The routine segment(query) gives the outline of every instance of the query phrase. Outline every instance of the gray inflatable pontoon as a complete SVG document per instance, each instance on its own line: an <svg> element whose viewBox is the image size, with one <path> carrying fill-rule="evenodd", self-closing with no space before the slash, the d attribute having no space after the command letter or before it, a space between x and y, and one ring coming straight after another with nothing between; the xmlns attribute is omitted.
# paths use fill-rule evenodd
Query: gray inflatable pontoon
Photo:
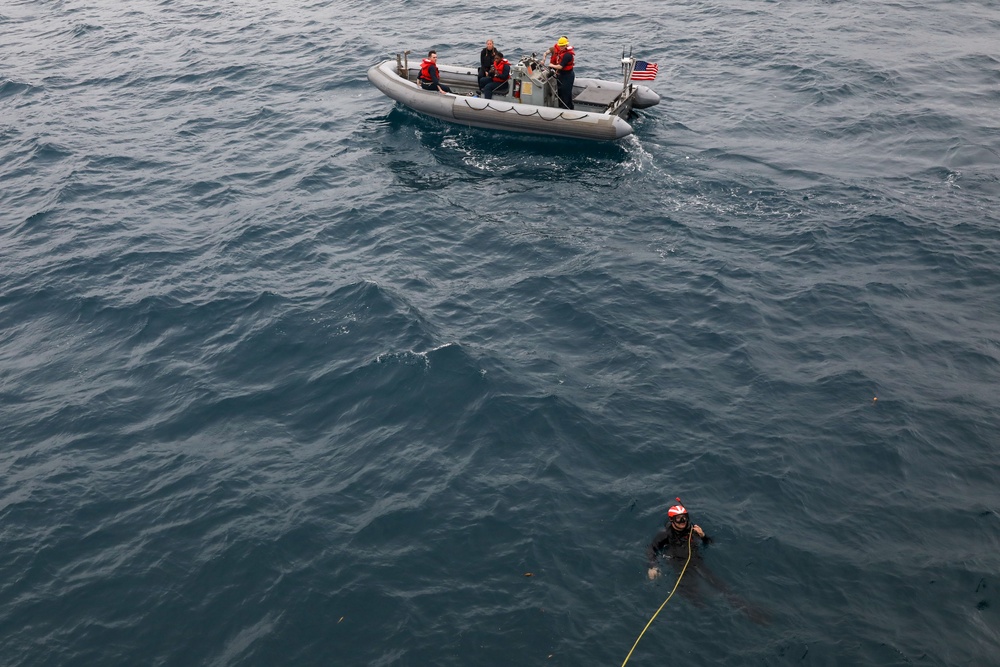
<svg viewBox="0 0 1000 667"><path fill-rule="evenodd" d="M624 81L618 83L594 79L576 78L573 90L573 111L561 107L556 91L554 74L532 55L523 57L511 67L511 80L504 94L494 93L491 100L473 96L478 90L477 69L438 64L440 81L454 91L449 94L425 90L418 84L419 66L409 66L406 52L368 69L368 80L388 97L417 111L444 121L482 128L596 140L615 140L632 134L632 127L626 120L633 108L644 108L658 104L660 97L647 86L631 83L630 78L635 59L623 58Z"/></svg>

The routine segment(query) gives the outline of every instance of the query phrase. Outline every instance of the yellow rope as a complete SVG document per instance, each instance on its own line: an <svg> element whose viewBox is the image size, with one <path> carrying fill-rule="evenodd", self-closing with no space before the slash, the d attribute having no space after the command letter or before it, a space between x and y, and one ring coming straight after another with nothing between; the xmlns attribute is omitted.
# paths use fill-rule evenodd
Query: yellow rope
<svg viewBox="0 0 1000 667"><path fill-rule="evenodd" d="M630 658L636 647L646 631L651 625L657 616L674 594L679 586L680 582L686 571L692 555L691 544L693 529L691 529L688 536L688 551L687 560L671 592L653 615L642 631L639 635L621 666L624 667Z"/></svg>

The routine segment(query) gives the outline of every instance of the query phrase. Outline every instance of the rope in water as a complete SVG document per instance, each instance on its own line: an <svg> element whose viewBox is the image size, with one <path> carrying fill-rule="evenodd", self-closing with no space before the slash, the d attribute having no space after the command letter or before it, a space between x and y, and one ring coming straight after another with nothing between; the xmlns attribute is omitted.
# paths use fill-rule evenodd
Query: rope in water
<svg viewBox="0 0 1000 667"><path fill-rule="evenodd" d="M692 553L691 544L693 530L689 530L687 543L688 549L687 560L671 592L650 619L639 635L621 666L625 667L632 654L648 628L649 628L660 612L675 593L683 577L690 562Z"/></svg>

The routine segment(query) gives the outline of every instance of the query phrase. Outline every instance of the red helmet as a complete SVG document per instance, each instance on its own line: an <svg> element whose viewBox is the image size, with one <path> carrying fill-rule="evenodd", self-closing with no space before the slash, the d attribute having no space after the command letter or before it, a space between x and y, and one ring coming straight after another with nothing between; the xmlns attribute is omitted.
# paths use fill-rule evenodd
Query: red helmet
<svg viewBox="0 0 1000 667"><path fill-rule="evenodd" d="M687 510L681 503L680 498L676 498L678 504L673 506L668 509L668 517L672 519L674 517L680 515L684 515L688 514Z"/></svg>

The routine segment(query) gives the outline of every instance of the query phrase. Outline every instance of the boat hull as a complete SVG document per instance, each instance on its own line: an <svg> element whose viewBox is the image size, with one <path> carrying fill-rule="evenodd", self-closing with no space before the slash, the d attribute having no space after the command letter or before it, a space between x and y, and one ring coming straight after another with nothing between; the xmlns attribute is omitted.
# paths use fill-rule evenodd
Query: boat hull
<svg viewBox="0 0 1000 667"><path fill-rule="evenodd" d="M485 99L457 94L442 94L438 91L426 91L413 81L400 77L396 61L387 60L368 69L368 79L373 85L390 98L416 111L447 122L488 129L603 141L612 141L630 135L633 129L627 121L616 115L591 111L562 109L510 101L506 98ZM439 64L441 82L453 87L475 88L476 71ZM613 90L616 84L608 82L596 82ZM643 99L647 106L651 98L647 96ZM660 100L653 92L654 104ZM622 85L617 83L617 91L622 91ZM584 84L591 80L579 79Z"/></svg>

